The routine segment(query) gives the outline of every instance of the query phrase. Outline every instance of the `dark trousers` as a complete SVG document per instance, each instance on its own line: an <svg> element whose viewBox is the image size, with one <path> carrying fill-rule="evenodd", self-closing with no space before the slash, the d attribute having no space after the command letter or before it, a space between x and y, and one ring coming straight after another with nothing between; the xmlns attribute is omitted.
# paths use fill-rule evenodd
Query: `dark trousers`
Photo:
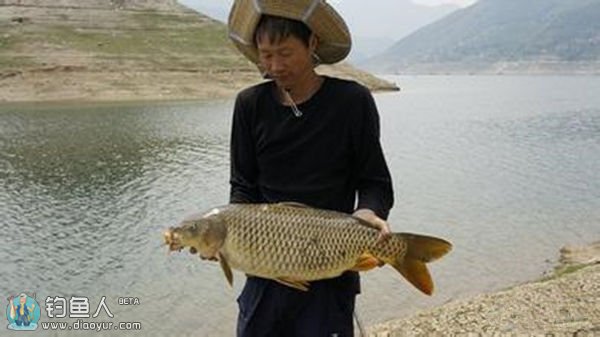
<svg viewBox="0 0 600 337"><path fill-rule="evenodd" d="M237 330L237 337L353 337L353 314L356 294L359 290L357 273L347 273L342 276L334 279L311 282L309 291L305 292L282 285L274 281L257 277L248 277L243 290L238 299L239 311Z"/></svg>
<svg viewBox="0 0 600 337"><path fill-rule="evenodd" d="M30 323L29 319L27 315L18 315L17 320L16 318L15 323L19 326L29 326L30 324Z"/></svg>

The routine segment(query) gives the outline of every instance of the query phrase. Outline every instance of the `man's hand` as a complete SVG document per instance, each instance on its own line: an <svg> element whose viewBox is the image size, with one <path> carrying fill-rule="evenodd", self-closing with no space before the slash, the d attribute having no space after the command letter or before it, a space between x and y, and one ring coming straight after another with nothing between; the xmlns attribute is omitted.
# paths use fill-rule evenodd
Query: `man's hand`
<svg viewBox="0 0 600 337"><path fill-rule="evenodd" d="M391 237L391 231L388 223L384 220L377 216L372 210L368 209L359 209L354 212L353 215L354 216L364 220L372 224L380 229L379 237L378 238L378 242L383 242Z"/></svg>
<svg viewBox="0 0 600 337"><path fill-rule="evenodd" d="M203 256L199 254L200 258L203 260L217 261L219 260L215 257L211 257L207 258L208 257L203 257ZM195 254L198 253L196 249L194 247L190 247L189 251L191 254Z"/></svg>

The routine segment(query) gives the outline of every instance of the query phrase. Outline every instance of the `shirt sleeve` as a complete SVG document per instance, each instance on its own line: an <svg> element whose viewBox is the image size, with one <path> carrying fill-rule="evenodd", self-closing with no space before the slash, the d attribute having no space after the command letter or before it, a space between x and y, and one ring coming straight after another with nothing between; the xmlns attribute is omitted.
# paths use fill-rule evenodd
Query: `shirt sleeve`
<svg viewBox="0 0 600 337"><path fill-rule="evenodd" d="M356 134L358 139L355 140L357 149L357 165L356 169L358 181L358 202L357 209L365 208L374 211L380 218L387 219L389 212L393 205L394 201L392 182L391 176L385 159L380 141L380 132L379 115L373 97L369 91L365 88L362 100L360 118L360 123L358 123L359 130Z"/></svg>
<svg viewBox="0 0 600 337"><path fill-rule="evenodd" d="M251 126L248 120L249 113L247 104L244 104L242 97L239 94L235 103L233 116L230 146L230 203L255 203L260 201L257 181L258 177L258 172L255 151L255 144Z"/></svg>

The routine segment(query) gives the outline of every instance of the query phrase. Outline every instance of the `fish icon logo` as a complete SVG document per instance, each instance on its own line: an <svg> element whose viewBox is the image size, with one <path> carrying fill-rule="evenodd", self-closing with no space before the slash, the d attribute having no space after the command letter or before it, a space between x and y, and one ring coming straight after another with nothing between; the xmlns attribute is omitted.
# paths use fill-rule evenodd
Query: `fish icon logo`
<svg viewBox="0 0 600 337"><path fill-rule="evenodd" d="M31 331L37 329L41 313L40 307L38 303L35 299L35 295L31 297L24 293L17 296L11 296L8 298L9 304L7 305L6 314L9 324L7 328L11 330L18 330Z"/></svg>

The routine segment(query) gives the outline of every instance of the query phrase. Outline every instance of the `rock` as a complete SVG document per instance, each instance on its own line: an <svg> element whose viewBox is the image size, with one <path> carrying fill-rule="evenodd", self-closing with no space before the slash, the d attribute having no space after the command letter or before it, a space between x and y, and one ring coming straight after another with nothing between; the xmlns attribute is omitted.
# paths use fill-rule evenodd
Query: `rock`
<svg viewBox="0 0 600 337"><path fill-rule="evenodd" d="M567 246L563 247L560 251L561 255L559 262L566 265L573 264L589 264L600 263L600 241L588 245L582 246Z"/></svg>

